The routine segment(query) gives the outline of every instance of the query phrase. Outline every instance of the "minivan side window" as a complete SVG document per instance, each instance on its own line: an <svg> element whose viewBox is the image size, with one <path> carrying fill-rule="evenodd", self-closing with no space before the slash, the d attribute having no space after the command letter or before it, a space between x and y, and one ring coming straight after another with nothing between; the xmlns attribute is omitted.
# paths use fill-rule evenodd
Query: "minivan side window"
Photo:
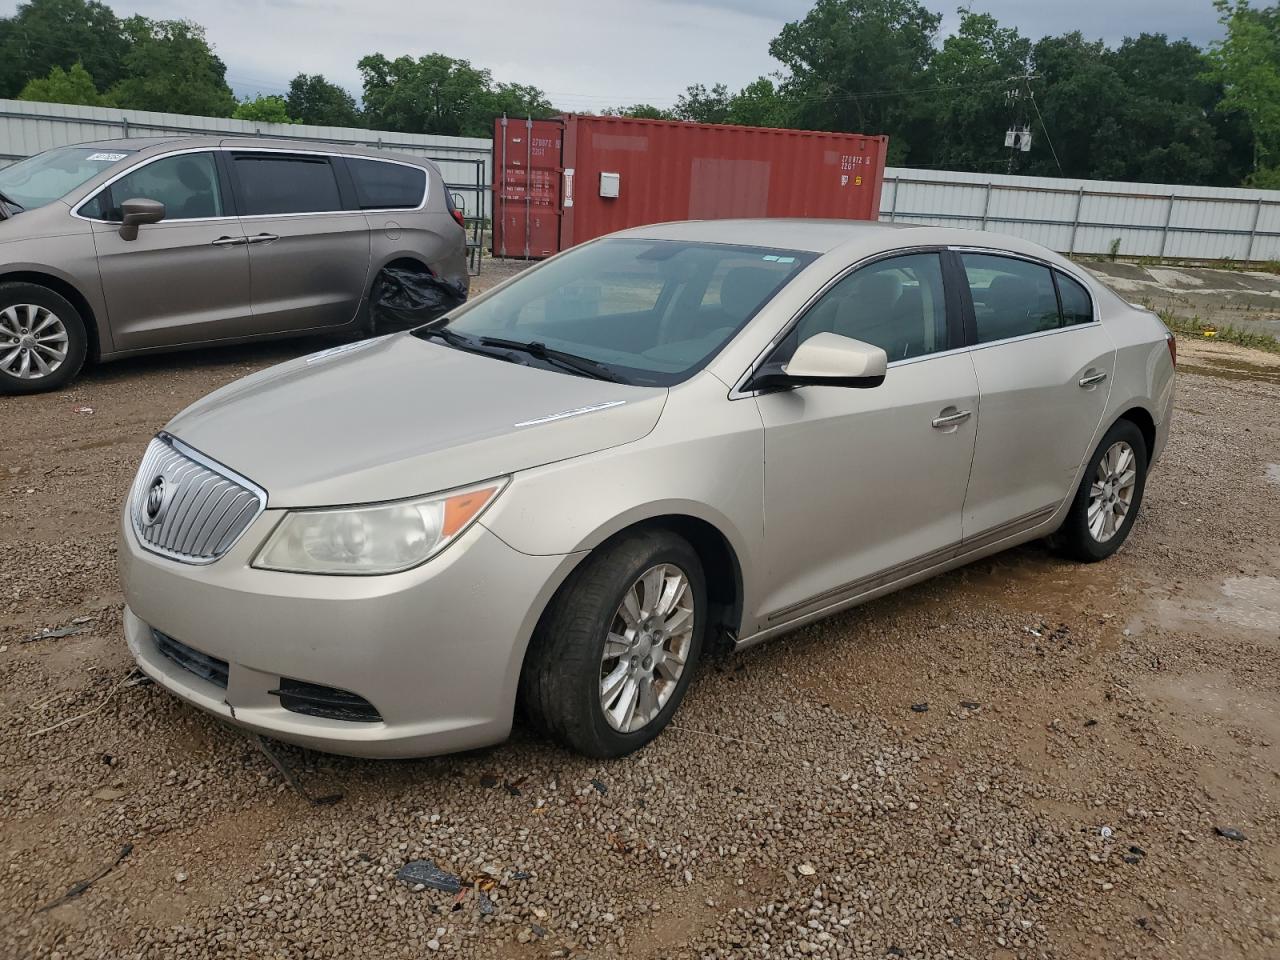
<svg viewBox="0 0 1280 960"><path fill-rule="evenodd" d="M112 183L81 208L83 215L118 222L122 216L120 207L123 202L133 199L147 199L159 201L165 205L165 221L218 217L225 215L214 155L208 151L163 157L141 166Z"/></svg>
<svg viewBox="0 0 1280 960"><path fill-rule="evenodd" d="M917 253L880 260L859 269L842 279L806 312L773 359L785 362L800 343L820 332L831 332L883 348L890 362L942 351L949 349L945 293L940 257L938 253Z"/></svg>
<svg viewBox="0 0 1280 960"><path fill-rule="evenodd" d="M237 153L232 155L232 164L239 190L240 215L246 216L339 211L344 209L334 171L328 159L322 156L296 156L272 154Z"/></svg>
<svg viewBox="0 0 1280 960"><path fill-rule="evenodd" d="M976 324L977 343L985 343L1055 329L1062 325L1051 271L1048 267L1022 260L994 255L963 253L961 257L972 297Z"/></svg>
<svg viewBox="0 0 1280 960"><path fill-rule="evenodd" d="M427 183L426 171L420 168L397 163L368 159L349 158L345 160L354 182L358 204L361 209L410 209L419 207L424 200Z"/></svg>
<svg viewBox="0 0 1280 960"><path fill-rule="evenodd" d="M1063 317L1063 325L1068 326L1092 322L1093 317L1092 302L1089 293L1079 282L1059 271L1055 271Z"/></svg>

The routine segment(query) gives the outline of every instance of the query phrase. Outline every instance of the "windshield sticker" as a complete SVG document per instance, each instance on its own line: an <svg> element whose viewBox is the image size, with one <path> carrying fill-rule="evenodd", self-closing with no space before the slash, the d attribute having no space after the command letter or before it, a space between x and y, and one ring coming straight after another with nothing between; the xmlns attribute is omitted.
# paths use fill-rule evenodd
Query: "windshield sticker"
<svg viewBox="0 0 1280 960"><path fill-rule="evenodd" d="M616 400L568 410L538 418L516 423L514 426L519 427L543 424L622 405L628 401L622 400Z"/></svg>
<svg viewBox="0 0 1280 960"><path fill-rule="evenodd" d="M87 161L115 162L125 158L129 154L123 153L99 152L87 156Z"/></svg>
<svg viewBox="0 0 1280 960"><path fill-rule="evenodd" d="M775 258L779 264L787 264L794 263L796 258L794 257L780 257Z"/></svg>
<svg viewBox="0 0 1280 960"><path fill-rule="evenodd" d="M776 255L766 255L762 257L762 260L767 262L778 261L779 257Z"/></svg>

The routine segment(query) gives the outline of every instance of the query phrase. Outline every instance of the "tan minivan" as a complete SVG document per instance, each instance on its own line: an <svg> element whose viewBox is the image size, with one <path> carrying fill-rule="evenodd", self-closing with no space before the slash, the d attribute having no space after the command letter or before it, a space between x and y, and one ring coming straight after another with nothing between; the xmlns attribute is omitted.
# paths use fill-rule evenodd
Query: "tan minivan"
<svg viewBox="0 0 1280 960"><path fill-rule="evenodd" d="M465 223L432 161L353 147L307 144L286 140L186 137L114 140L51 149L0 171L0 394L60 388L87 362L162 351L313 333L373 330L386 303L386 315L424 322L465 299L468 287Z"/></svg>

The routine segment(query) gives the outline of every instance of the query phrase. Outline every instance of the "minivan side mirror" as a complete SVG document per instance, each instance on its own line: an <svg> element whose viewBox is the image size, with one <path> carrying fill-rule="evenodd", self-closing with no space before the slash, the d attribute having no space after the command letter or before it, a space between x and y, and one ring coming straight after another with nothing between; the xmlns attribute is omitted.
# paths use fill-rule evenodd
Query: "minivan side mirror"
<svg viewBox="0 0 1280 960"><path fill-rule="evenodd" d="M868 343L829 332L820 332L803 341L796 349L790 360L780 364L765 364L750 382L750 389L776 389L807 385L821 385L857 388L873 388L883 383L887 369L887 355L883 349Z"/></svg>
<svg viewBox="0 0 1280 960"><path fill-rule="evenodd" d="M123 201L121 205L122 218L119 234L126 242L137 239L139 225L155 223L163 220L166 214L165 204L151 199L136 198Z"/></svg>

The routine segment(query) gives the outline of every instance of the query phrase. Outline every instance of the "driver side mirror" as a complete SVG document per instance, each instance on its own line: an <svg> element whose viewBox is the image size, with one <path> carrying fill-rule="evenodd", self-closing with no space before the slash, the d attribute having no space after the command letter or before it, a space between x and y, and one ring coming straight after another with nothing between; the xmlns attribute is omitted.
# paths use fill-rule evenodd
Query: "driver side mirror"
<svg viewBox="0 0 1280 960"><path fill-rule="evenodd" d="M750 389L778 389L806 385L820 385L856 388L873 388L883 383L887 369L887 355L883 349L868 343L829 332L822 332L802 341L788 362L766 364L750 382Z"/></svg>
<svg viewBox="0 0 1280 960"><path fill-rule="evenodd" d="M155 223L163 220L166 214L165 204L156 200L136 198L123 201L121 205L122 219L118 232L121 238L130 241L137 239L139 225Z"/></svg>

